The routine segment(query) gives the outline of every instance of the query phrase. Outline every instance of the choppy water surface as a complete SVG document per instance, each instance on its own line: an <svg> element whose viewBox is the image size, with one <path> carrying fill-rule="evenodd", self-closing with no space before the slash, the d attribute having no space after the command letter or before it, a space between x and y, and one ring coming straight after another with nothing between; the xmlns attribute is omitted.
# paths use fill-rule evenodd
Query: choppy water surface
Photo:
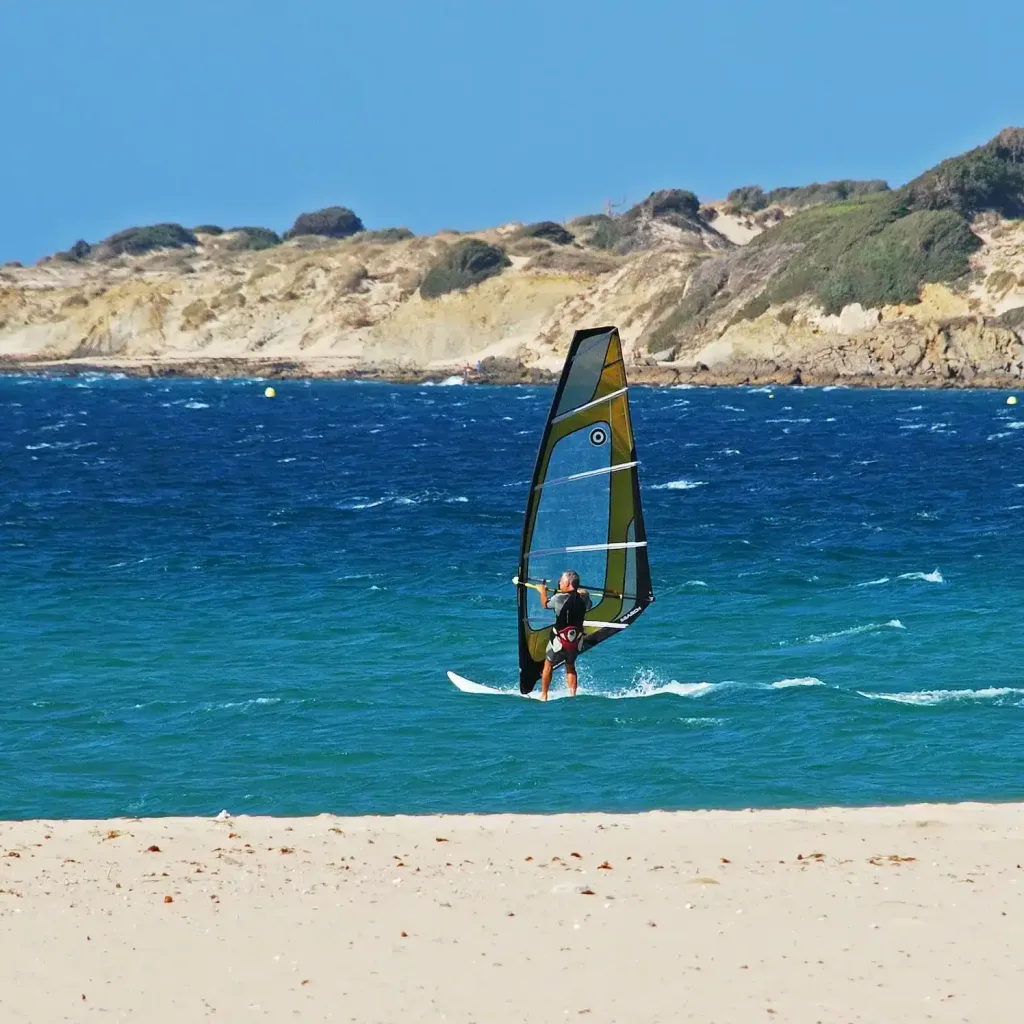
<svg viewBox="0 0 1024 1024"><path fill-rule="evenodd" d="M581 698L542 704L516 696L514 574L522 507L551 390L282 382L268 401L261 382L0 378L0 730L0 817L239 813L616 810L1024 797L1024 544L1024 414L993 392L859 392L837 389L634 389L633 401L656 601L634 627L581 659ZM445 678L449 668L506 693L461 694Z"/></svg>

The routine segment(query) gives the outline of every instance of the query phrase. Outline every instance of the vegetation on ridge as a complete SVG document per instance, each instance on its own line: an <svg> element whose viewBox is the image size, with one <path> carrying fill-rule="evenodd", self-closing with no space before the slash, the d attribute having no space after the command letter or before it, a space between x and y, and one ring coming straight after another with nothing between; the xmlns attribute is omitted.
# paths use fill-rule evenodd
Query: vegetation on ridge
<svg viewBox="0 0 1024 1024"><path fill-rule="evenodd" d="M364 230L364 225L358 216L349 208L335 206L308 213L304 213L297 217L292 227L284 237L289 239L306 235L315 235L333 238L346 238Z"/></svg>
<svg viewBox="0 0 1024 1024"><path fill-rule="evenodd" d="M798 187L782 187L766 192L758 185L745 186L732 190L727 197L725 209L731 214L754 213L774 204L778 204L798 208L846 201L889 191L889 185L884 180L872 180L862 181L844 179Z"/></svg>
<svg viewBox="0 0 1024 1024"><path fill-rule="evenodd" d="M259 251L279 245L282 241L281 237L274 231L263 227L244 226L228 228L228 233L234 233L238 236L234 238L228 243L229 250L248 250Z"/></svg>
<svg viewBox="0 0 1024 1024"><path fill-rule="evenodd" d="M420 293L424 299L433 299L453 291L466 289L498 274L511 263L502 249L474 238L461 240L445 250L429 269L420 287Z"/></svg>
<svg viewBox="0 0 1024 1024"><path fill-rule="evenodd" d="M199 244L195 234L179 224L171 223L162 223L149 226L130 228L117 232L101 242L95 249L95 254L99 259L112 258L123 254L130 255L140 255L159 248L178 249Z"/></svg>

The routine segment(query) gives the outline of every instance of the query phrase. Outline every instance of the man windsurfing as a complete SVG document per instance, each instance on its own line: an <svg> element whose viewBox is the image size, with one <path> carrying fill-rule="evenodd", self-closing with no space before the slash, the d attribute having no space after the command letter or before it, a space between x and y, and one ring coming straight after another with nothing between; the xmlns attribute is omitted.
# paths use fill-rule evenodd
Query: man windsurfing
<svg viewBox="0 0 1024 1024"><path fill-rule="evenodd" d="M560 576L558 590L549 599L546 585L541 584L537 587L542 607L554 611L556 616L551 638L547 644L541 678L542 688L541 700L547 701L553 669L552 658L559 652L564 654L567 686L571 697L576 695L578 683L574 660L582 648L584 637L583 625L586 613L593 606L589 593L579 587L580 581L579 576L575 571L567 570Z"/></svg>

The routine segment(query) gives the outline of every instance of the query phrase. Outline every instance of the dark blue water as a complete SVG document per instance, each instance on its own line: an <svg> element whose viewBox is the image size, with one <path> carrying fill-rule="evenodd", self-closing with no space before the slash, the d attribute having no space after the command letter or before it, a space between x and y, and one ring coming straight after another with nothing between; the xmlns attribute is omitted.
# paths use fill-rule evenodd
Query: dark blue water
<svg viewBox="0 0 1024 1024"><path fill-rule="evenodd" d="M634 627L581 658L581 698L542 704L505 693L461 694L445 678L449 668L498 690L516 690L515 571L522 510L550 388L399 387L331 382L281 382L272 401L258 381L0 380L0 818L198 813L381 813L726 807L1024 797L1024 415L997 393L722 389L633 390L633 405L656 601Z"/></svg>

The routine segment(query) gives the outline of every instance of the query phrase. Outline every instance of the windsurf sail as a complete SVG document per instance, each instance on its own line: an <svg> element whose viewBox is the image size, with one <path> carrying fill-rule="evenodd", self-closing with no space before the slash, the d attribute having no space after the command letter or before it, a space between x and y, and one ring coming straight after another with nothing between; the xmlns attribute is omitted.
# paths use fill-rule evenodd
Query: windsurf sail
<svg viewBox="0 0 1024 1024"><path fill-rule="evenodd" d="M586 650L628 628L653 600L634 439L632 433L625 368L617 327L578 330L573 337L540 444L528 498L520 550L518 578L524 582L547 582L554 591L563 570L575 570L594 601L584 624ZM553 613L542 608L536 590L522 585L518 589L520 692L531 693L541 674L547 644L552 635ZM556 653L554 665L561 664L565 656Z"/></svg>

